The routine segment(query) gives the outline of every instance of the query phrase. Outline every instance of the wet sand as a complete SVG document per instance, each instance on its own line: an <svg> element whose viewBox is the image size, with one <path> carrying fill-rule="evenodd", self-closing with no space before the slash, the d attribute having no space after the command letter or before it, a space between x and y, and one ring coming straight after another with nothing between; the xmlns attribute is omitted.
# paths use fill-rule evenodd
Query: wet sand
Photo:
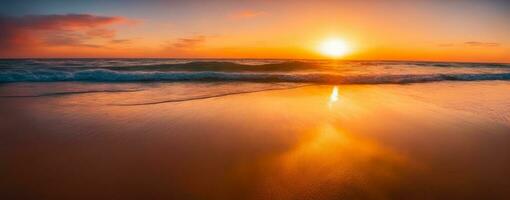
<svg viewBox="0 0 510 200"><path fill-rule="evenodd" d="M510 199L510 155L510 123L507 115L510 83L493 81L487 82L414 84L410 85L339 85L337 98L331 98L334 86L311 86L292 89L247 93L186 101L131 106L111 105L111 99L131 99L140 97L130 92L122 93L89 93L60 96L11 98L0 98L0 199L7 199L437 199Z"/></svg>

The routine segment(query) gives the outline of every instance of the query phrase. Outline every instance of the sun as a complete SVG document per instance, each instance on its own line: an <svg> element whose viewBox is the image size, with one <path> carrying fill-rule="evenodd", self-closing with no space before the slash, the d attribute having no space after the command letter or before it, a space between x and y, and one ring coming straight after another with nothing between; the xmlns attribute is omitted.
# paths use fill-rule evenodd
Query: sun
<svg viewBox="0 0 510 200"><path fill-rule="evenodd" d="M337 38L331 38L325 40L321 43L320 44L318 50L324 55L335 58L338 58L347 54L350 50L349 46L348 46L344 40Z"/></svg>

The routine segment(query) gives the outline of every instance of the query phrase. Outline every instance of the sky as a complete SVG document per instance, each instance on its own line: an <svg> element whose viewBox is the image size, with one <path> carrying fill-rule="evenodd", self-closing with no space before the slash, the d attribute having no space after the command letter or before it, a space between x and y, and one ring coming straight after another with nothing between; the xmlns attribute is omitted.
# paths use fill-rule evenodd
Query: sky
<svg viewBox="0 0 510 200"><path fill-rule="evenodd" d="M364 60L415 60L481 62L510 62L510 1L498 0L413 0L319 1L271 1L267 0L251 1L130 1L80 0L57 1L51 0L25 1L0 0L0 58L80 58L84 57L147 58L276 58L299 59L321 59L328 58L316 49L325 39L338 38L346 42L350 51L340 59Z"/></svg>

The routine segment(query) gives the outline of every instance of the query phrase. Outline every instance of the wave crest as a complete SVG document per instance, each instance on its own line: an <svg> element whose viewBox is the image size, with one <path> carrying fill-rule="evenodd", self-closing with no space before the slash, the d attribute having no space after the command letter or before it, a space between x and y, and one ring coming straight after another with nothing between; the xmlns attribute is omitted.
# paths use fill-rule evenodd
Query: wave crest
<svg viewBox="0 0 510 200"><path fill-rule="evenodd" d="M12 70L0 71L0 82L8 83L13 82L48 82L71 81L100 82L144 82L167 81L171 82L176 81L240 81L263 82L290 82L313 83L355 84L373 84L396 83L414 83L440 81L470 81L493 80L510 80L510 73L474 74L416 74L394 75L347 75L327 73L282 73L248 72L225 72L203 71L196 72L160 71L121 71L106 69L91 69L72 71L66 71L46 69L38 70Z"/></svg>

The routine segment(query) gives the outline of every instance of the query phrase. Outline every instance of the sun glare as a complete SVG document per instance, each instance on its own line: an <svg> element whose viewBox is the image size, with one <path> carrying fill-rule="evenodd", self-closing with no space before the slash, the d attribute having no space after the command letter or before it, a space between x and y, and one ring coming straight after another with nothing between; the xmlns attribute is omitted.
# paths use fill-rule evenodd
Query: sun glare
<svg viewBox="0 0 510 200"><path fill-rule="evenodd" d="M331 94L330 97L328 104L328 107L331 109L334 103L338 101L339 100L338 93L338 87L336 86L334 86Z"/></svg>
<svg viewBox="0 0 510 200"><path fill-rule="evenodd" d="M325 40L320 44L319 49L319 51L324 55L331 57L336 58L346 55L349 51L350 50L348 45L341 39L336 38L333 38Z"/></svg>

